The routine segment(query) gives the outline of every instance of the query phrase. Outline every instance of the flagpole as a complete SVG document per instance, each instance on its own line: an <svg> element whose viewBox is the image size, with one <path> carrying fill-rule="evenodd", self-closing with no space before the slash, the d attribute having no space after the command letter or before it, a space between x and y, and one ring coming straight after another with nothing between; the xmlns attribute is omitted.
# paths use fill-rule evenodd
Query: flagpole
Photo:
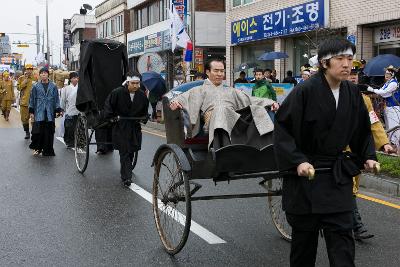
<svg viewBox="0 0 400 267"><path fill-rule="evenodd" d="M191 1L191 36L193 48L192 64L192 68L195 68L195 46L196 48L195 41L195 0L189 0L187 1Z"/></svg>

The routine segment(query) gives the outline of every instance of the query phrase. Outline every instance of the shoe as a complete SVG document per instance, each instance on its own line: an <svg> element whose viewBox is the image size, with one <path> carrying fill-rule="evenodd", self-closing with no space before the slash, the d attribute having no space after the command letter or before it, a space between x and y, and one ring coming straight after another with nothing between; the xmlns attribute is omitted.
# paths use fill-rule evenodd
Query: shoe
<svg viewBox="0 0 400 267"><path fill-rule="evenodd" d="M29 131L27 132L26 133L26 134L24 138L25 139L30 139L30 135Z"/></svg>
<svg viewBox="0 0 400 267"><path fill-rule="evenodd" d="M33 153L33 155L37 156L35 155L39 155L42 153L38 150L34 150Z"/></svg>
<svg viewBox="0 0 400 267"><path fill-rule="evenodd" d="M369 234L367 230L364 229L360 231L354 231L354 239L358 241L361 241L367 239L373 238L374 236L373 234Z"/></svg>
<svg viewBox="0 0 400 267"><path fill-rule="evenodd" d="M129 178L128 180L124 180L123 183L125 187L130 187L130 186L132 182Z"/></svg>

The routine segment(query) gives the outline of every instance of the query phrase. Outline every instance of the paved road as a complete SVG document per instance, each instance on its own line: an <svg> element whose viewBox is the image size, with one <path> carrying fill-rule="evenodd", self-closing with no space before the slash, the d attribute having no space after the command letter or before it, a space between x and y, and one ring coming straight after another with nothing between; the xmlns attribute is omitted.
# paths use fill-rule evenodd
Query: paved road
<svg viewBox="0 0 400 267"><path fill-rule="evenodd" d="M117 153L104 156L96 156L92 150L88 168L83 177L77 172L74 163L73 151L67 150L61 142L55 140L55 151L57 156L52 158L34 157L27 147L28 142L23 139L23 133L16 120L9 122L8 128L4 128L4 121L0 117L0 266L205 266L288 266L289 244L279 237L269 217L265 199L253 199L223 200L193 203L193 220L224 240L225 244L210 245L192 232L184 249L174 257L170 257L164 252L155 227L150 203L133 191L121 186L118 173L119 167ZM360 209L369 228L377 236L372 241L356 245L357 266L400 266L400 261L398 256L400 235L400 210L360 199ZM153 171L150 165L154 153L158 146L164 142L163 138L150 134L144 134L143 149L140 153L137 167L134 171L136 184L150 193ZM203 193L261 192L256 179L252 181L239 181L219 184L215 187L212 182L204 183ZM316 266L328 266L327 257L322 239ZM397 200L375 196L398 204Z"/></svg>

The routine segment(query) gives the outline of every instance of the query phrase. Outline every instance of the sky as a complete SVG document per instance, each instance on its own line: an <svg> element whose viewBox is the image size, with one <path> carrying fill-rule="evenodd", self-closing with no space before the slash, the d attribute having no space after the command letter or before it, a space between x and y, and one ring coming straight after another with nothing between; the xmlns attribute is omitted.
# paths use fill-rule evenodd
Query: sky
<svg viewBox="0 0 400 267"><path fill-rule="evenodd" d="M1 11L0 20L0 32L5 32L10 37L10 43L21 41L26 42L36 43L36 35L14 34L7 33L21 33L36 34L36 16L39 16L39 23L40 35L45 31L45 51L46 49L46 0L0 0L0 7ZM63 19L70 19L74 14L78 14L82 4L88 4L94 7L104 1L102 0L48 0L49 20L49 33L50 47L53 42L52 52L53 50L53 64L58 65L60 61L60 46L62 49L63 27ZM11 49L13 53L22 53L27 63L34 63L34 59L36 55L36 44L31 44L29 48L20 48L12 44ZM95 15L94 11L89 14ZM64 59L63 54L61 59ZM26 25L30 24L34 26ZM42 35L41 40L42 43Z"/></svg>

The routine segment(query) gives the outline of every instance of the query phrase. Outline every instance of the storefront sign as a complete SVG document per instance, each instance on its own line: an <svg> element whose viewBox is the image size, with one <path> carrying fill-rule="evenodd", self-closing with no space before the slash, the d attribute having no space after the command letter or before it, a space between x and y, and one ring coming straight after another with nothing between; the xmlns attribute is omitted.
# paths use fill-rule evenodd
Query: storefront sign
<svg viewBox="0 0 400 267"><path fill-rule="evenodd" d="M161 32L157 32L157 33L152 34L145 37L144 42L144 50L147 52L154 52L161 51L162 49L162 34Z"/></svg>
<svg viewBox="0 0 400 267"><path fill-rule="evenodd" d="M166 30L162 32L162 49L165 50L171 50L172 48L170 32L170 30Z"/></svg>
<svg viewBox="0 0 400 267"><path fill-rule="evenodd" d="M315 0L303 4L283 9L237 21L231 23L231 44L237 44L252 41L265 39L310 31L326 26L329 18L329 11L328 13L329 4L328 0Z"/></svg>
<svg viewBox="0 0 400 267"><path fill-rule="evenodd" d="M158 52L167 50L171 49L171 41L170 37L169 30L158 32L153 34L147 35L143 37L129 41L128 42L128 56L137 56L145 53L152 52Z"/></svg>
<svg viewBox="0 0 400 267"><path fill-rule="evenodd" d="M195 48L194 54L195 62L195 67L199 73L204 71L204 52L203 48Z"/></svg>
<svg viewBox="0 0 400 267"><path fill-rule="evenodd" d="M144 53L144 37L142 37L128 42L128 54L137 54Z"/></svg>
<svg viewBox="0 0 400 267"><path fill-rule="evenodd" d="M394 25L390 25L382 26L375 28L374 32L375 38L375 43L384 43L389 42L400 41L400 24L396 24Z"/></svg>

